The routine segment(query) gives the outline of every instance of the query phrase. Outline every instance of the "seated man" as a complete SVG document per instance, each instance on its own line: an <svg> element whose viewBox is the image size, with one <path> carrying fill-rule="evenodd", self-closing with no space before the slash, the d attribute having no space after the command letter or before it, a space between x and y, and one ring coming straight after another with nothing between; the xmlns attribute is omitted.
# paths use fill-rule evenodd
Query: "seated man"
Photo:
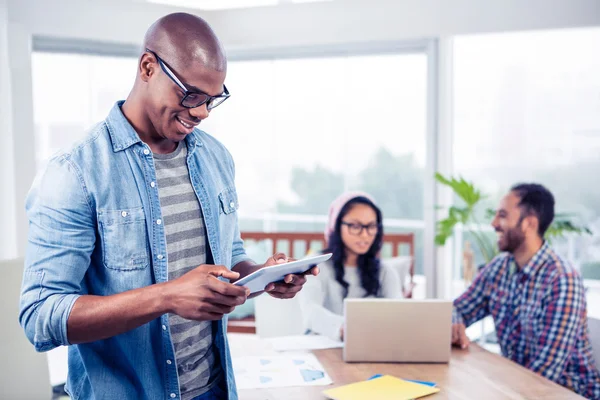
<svg viewBox="0 0 600 400"><path fill-rule="evenodd" d="M492 224L498 234L498 247L502 253L485 266L467 290L454 301L452 343L465 348L470 344L464 328L489 315L493 316L502 355L588 398L600 399L600 376L595 364L588 335L585 294L581 276L569 264L559 257L543 238L554 217L554 197L546 188L537 184L522 184L514 186L501 201Z"/></svg>

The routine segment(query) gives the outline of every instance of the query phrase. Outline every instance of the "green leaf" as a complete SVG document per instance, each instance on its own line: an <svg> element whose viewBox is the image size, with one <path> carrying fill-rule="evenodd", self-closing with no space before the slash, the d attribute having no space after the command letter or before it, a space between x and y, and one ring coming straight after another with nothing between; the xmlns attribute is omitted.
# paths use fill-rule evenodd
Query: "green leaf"
<svg viewBox="0 0 600 400"><path fill-rule="evenodd" d="M453 178L447 178L439 173L435 173L435 178L438 182L451 188L457 196L461 198L468 206L472 207L484 198L479 190L476 189L473 184L467 181L463 178L459 176L459 179Z"/></svg>
<svg viewBox="0 0 600 400"><path fill-rule="evenodd" d="M592 235L592 231L588 227L583 225L579 225L573 222L570 218L572 214L561 213L563 214L556 214L555 218L547 230L545 234L545 238L550 241L554 240L553 239L565 237L569 233L581 235L583 234Z"/></svg>
<svg viewBox="0 0 600 400"><path fill-rule="evenodd" d="M439 173L435 173L435 179L441 184L450 187L456 196L460 198L464 203L464 207L451 206L448 210L448 217L438 222L435 242L439 245L444 245L449 238L454 234L455 227L459 222L466 226L470 223L478 224L476 216L476 208L480 201L486 198L474 184L461 177L446 177ZM554 220L548 229L545 236L549 241L554 238L564 237L567 234L593 234L587 226L574 222L575 215L568 213L557 213ZM478 247L487 262L496 254L497 250L494 244L481 232L477 232L469 230L473 236ZM497 211L488 208L485 212L486 218L493 219Z"/></svg>

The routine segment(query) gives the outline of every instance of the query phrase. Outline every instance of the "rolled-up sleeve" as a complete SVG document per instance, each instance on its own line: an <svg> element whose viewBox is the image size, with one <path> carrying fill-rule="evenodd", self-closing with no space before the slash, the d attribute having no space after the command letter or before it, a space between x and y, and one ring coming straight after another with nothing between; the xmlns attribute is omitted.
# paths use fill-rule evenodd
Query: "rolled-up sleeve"
<svg viewBox="0 0 600 400"><path fill-rule="evenodd" d="M28 195L26 202L26 210L29 223L29 231L21 293L19 321L30 341L38 351L46 351L61 345L68 345L67 322L73 305L82 292L82 282L90 264L90 258L95 246L96 232L95 216L85 184L79 171L65 155L50 161L44 172L37 177Z"/></svg>

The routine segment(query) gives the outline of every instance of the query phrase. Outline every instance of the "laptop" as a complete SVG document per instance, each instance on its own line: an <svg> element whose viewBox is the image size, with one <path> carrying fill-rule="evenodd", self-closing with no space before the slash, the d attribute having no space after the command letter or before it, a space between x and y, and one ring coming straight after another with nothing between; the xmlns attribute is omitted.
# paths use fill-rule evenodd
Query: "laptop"
<svg viewBox="0 0 600 400"><path fill-rule="evenodd" d="M357 299L345 299L344 306L345 312L343 361L349 362L446 363L450 360L451 346L452 302L448 300L429 299L425 300L361 298Z"/></svg>

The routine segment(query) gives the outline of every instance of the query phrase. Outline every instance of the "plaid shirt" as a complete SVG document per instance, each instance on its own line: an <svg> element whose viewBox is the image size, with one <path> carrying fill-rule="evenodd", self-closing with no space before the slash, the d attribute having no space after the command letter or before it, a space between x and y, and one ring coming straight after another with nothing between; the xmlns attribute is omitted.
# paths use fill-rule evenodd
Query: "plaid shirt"
<svg viewBox="0 0 600 400"><path fill-rule="evenodd" d="M525 267L519 270L512 255L505 253L498 256L481 271L468 289L454 301L453 323L463 323L468 326L490 314L493 318L499 343L504 356L555 382L591 399L600 399L600 375L595 364L588 335L585 294L582 280L579 274L553 251L545 242Z"/></svg>

